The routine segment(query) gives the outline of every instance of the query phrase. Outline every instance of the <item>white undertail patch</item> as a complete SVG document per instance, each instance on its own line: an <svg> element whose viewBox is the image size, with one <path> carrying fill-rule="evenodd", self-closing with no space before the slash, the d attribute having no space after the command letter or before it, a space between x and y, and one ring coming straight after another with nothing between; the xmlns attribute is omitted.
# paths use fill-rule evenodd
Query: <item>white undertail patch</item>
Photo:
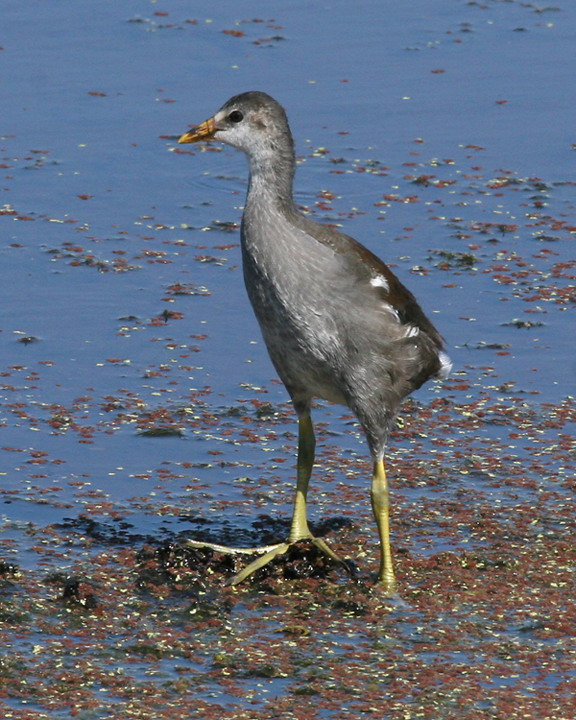
<svg viewBox="0 0 576 720"><path fill-rule="evenodd" d="M452 368L452 362L449 357L444 351L440 351L438 356L440 361L441 366L437 376L441 379L446 379L448 376Z"/></svg>

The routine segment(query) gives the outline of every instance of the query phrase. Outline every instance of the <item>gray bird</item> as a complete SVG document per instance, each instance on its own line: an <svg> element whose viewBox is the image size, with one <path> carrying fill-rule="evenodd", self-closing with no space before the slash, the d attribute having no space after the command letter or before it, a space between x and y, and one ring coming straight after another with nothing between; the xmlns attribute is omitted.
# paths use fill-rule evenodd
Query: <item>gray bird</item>
<svg viewBox="0 0 576 720"><path fill-rule="evenodd" d="M235 577L233 583L240 582L301 539L309 539L331 558L340 560L322 539L312 537L307 521L306 506L308 485L314 461L315 439L311 416L311 399L318 398L349 407L356 415L365 433L373 462L371 501L380 539L381 553L378 581L388 595L396 591L389 532L389 493L384 463L385 444L401 401L430 378L447 376L452 364L443 350L443 340L408 289L404 287L384 262L352 237L314 221L300 213L293 201L293 180L295 169L294 144L284 108L264 92L247 92L231 98L214 116L181 136L180 144L215 139L246 152L251 170L241 230L243 269L246 288L272 361L291 398L298 417L299 430L296 493L289 540L261 550L265 552Z"/></svg>

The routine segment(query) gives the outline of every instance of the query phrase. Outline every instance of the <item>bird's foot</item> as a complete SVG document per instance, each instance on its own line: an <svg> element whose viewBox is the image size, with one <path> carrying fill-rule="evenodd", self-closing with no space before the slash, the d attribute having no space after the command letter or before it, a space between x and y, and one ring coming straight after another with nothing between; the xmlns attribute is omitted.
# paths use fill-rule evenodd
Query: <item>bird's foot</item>
<svg viewBox="0 0 576 720"><path fill-rule="evenodd" d="M295 540L289 540L272 547L234 576L230 583L232 586L238 585L257 571L267 565L279 555L286 553L290 548L302 540L309 541L322 553L335 562L345 568L347 572L352 573L351 567L333 551L324 540L311 535Z"/></svg>
<svg viewBox="0 0 576 720"><path fill-rule="evenodd" d="M209 549L219 553L228 554L241 554L250 555L267 553L283 544L283 543L252 548L244 547L232 547L219 544L193 540L191 539L186 539L181 544L181 546L196 549Z"/></svg>
<svg viewBox="0 0 576 720"><path fill-rule="evenodd" d="M291 543L287 542L283 542L270 549L234 576L229 584L233 586L237 585L250 576L255 572L271 562L277 556L285 553L290 547Z"/></svg>
<svg viewBox="0 0 576 720"><path fill-rule="evenodd" d="M352 574L352 568L334 552L324 540L311 536L292 541L287 541L273 545L250 548L241 547L237 548L211 543L192 540L186 540L182 543L183 547L189 547L197 549L210 549L216 552L228 554L260 555L231 579L230 585L234 586L239 584L259 570L267 565L278 556L286 553L290 547L295 545L302 540L308 540L325 555L333 561L344 567L348 573Z"/></svg>

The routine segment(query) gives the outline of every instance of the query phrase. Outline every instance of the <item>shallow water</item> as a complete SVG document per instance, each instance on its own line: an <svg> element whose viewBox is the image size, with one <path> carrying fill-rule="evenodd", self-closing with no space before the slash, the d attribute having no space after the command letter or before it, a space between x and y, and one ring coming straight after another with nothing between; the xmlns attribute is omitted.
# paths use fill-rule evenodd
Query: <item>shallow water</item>
<svg viewBox="0 0 576 720"><path fill-rule="evenodd" d="M576 6L565 0L547 8L519 2L436 2L226 3L190 2L56 3L8 0L3 3L1 160L0 410L1 556L38 578L49 569L75 572L82 558L99 555L101 548L159 543L180 533L210 533L250 543L259 515L287 516L291 506L295 427L284 389L276 380L246 298L241 276L238 229L247 176L245 158L227 147L176 146L176 138L190 125L209 117L231 95L250 89L267 90L287 107L300 159L295 198L316 219L340 226L384 258L414 292L446 338L454 364L453 378L418 392L390 446L390 465L395 498L398 544L416 557L484 548L487 542L459 508L492 508L510 523L514 509L541 508L531 521L544 537L570 538L573 509L575 211L573 57ZM313 520L337 516L354 519L373 553L374 536L366 494L366 450L355 424L343 408L318 407L321 445L311 501ZM205 678L207 693L229 707L224 688ZM25 717L26 701L18 696L6 717ZM268 712L264 691L253 712ZM290 695L282 683L274 693Z"/></svg>

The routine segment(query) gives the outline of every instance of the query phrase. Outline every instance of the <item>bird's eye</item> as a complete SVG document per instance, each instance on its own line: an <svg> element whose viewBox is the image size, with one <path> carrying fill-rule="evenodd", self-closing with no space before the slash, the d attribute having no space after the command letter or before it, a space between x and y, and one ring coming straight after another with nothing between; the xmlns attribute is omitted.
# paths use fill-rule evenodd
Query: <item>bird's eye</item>
<svg viewBox="0 0 576 720"><path fill-rule="evenodd" d="M234 123L238 123L242 121L244 116L243 113L237 110L233 110L229 115L227 119Z"/></svg>

